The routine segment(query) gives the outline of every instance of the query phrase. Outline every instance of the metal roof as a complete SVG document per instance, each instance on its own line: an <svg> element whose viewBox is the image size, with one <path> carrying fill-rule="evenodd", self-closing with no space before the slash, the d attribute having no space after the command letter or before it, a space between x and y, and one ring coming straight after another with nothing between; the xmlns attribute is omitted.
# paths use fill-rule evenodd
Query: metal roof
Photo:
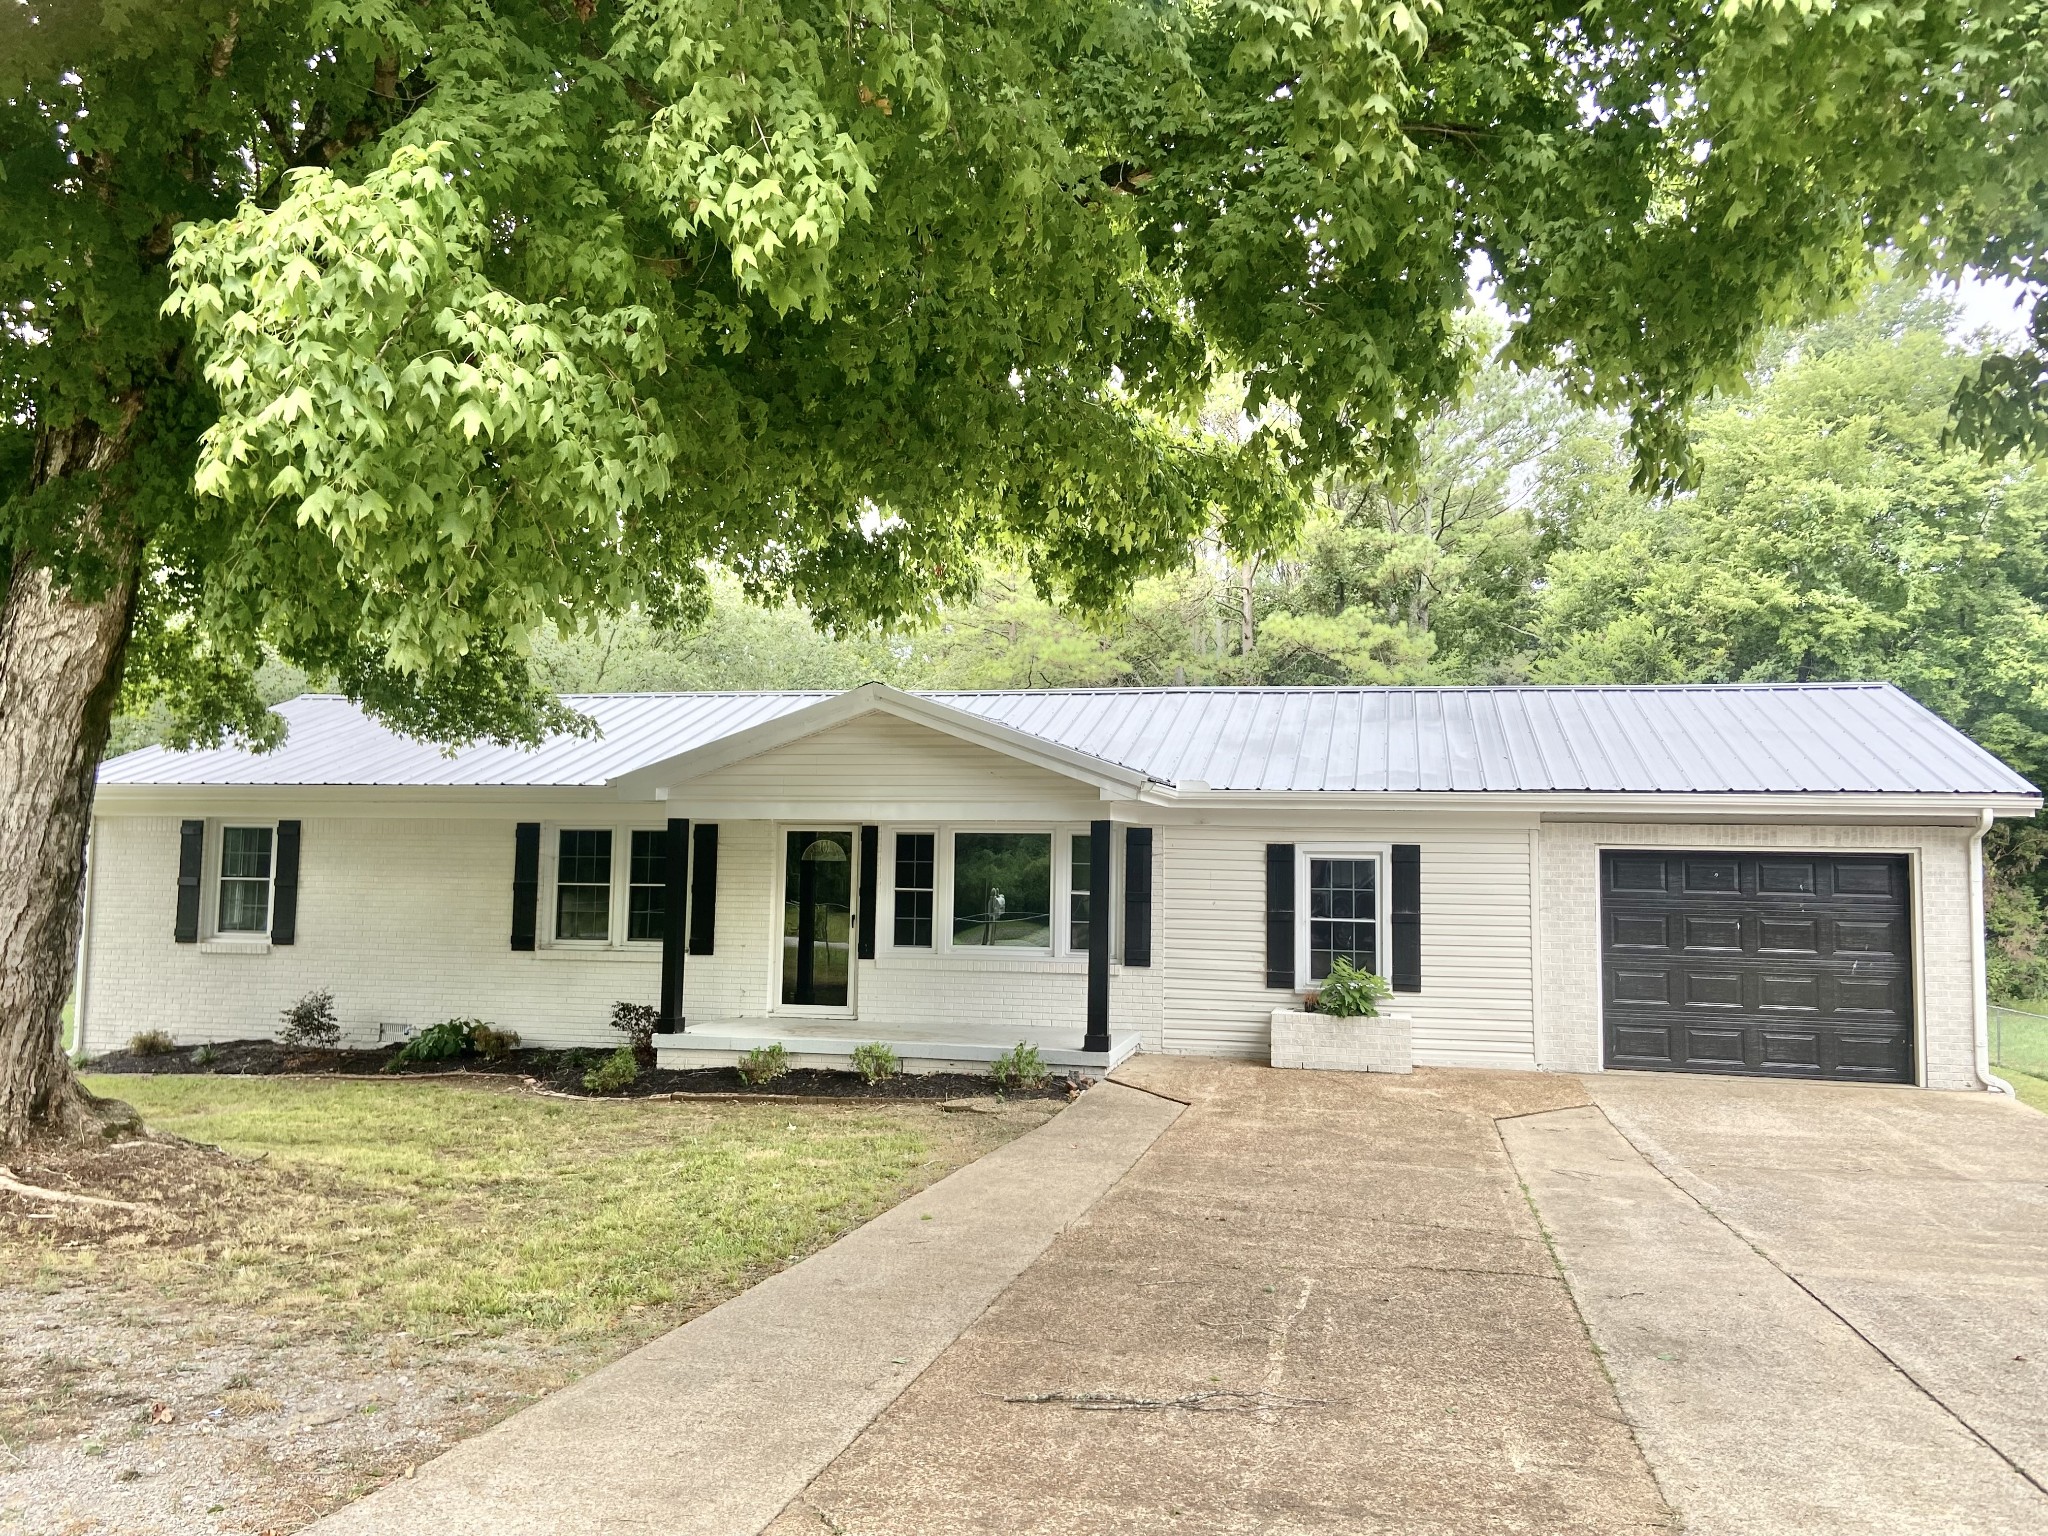
<svg viewBox="0 0 2048 1536"><path fill-rule="evenodd" d="M2027 796L2038 792L1996 758L1890 684L1514 688L1191 688L946 692L916 697L961 712L963 731L985 720L1173 785L1250 792L1854 793ZM556 738L533 750L483 745L453 752L395 735L340 697L310 694L277 707L290 726L286 744L273 753L147 749L108 761L101 770L102 785L597 786L839 696L815 693L574 695L564 702L597 720L598 738ZM874 688L882 708L892 690Z"/></svg>

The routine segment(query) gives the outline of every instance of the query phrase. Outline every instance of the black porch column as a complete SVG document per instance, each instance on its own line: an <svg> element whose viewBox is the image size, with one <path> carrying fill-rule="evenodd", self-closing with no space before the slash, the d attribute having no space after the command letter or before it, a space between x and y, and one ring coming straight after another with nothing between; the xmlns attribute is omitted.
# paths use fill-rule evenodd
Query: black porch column
<svg viewBox="0 0 2048 1536"><path fill-rule="evenodd" d="M684 970L687 945L687 909L689 877L690 821L671 817L667 823L664 852L664 876L660 1005L660 1030L666 1034L684 1031Z"/></svg>
<svg viewBox="0 0 2048 1536"><path fill-rule="evenodd" d="M1110 1011L1109 974L1112 933L1111 905L1112 825L1109 820L1095 820L1090 825L1087 1020L1083 1051L1107 1054L1110 1048L1109 1015Z"/></svg>

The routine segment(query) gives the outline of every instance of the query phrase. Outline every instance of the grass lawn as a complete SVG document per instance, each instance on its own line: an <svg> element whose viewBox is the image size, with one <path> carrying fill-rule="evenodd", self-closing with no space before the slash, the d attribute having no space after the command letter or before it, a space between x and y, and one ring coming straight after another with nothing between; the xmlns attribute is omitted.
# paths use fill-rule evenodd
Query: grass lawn
<svg viewBox="0 0 2048 1536"><path fill-rule="evenodd" d="M1993 1005L1989 1041L1993 1070L2012 1084L2022 1100L2048 1113L2048 1000L2035 1000L2012 1005Z"/></svg>
<svg viewBox="0 0 2048 1536"><path fill-rule="evenodd" d="M87 1078L93 1090L131 1102L153 1127L260 1163L178 1160L162 1191L123 1189L125 1198L167 1203L194 1224L181 1241L145 1241L136 1233L27 1243L43 1286L82 1280L130 1284L341 1327L413 1331L530 1329L557 1336L607 1334L635 1309L698 1309L813 1249L1034 1122L942 1113L930 1105L560 1100L507 1089L445 1083L125 1076Z"/></svg>
<svg viewBox="0 0 2048 1536"><path fill-rule="evenodd" d="M1058 1111L1055 1101L1024 1101L992 1114L948 1114L930 1101L563 1100L495 1081L124 1075L87 1078L92 1089L134 1103L154 1129L181 1137L14 1160L24 1182L131 1202L138 1211L0 1194L0 1529L161 1531L200 1536L295 1529L651 1336L709 1307Z"/></svg>

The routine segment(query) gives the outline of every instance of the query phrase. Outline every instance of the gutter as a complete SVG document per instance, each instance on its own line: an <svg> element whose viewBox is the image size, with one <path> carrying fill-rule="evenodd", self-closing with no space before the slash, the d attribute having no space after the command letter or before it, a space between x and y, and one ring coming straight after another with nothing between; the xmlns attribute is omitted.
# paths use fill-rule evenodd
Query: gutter
<svg viewBox="0 0 2048 1536"><path fill-rule="evenodd" d="M1987 806L1980 814L1979 824L1969 843L1970 916L1974 941L1973 1023L1975 1072L1986 1091L2012 1097L2017 1096L2012 1084L1992 1073L1988 1049L1988 944L1985 928L1984 861L1983 844L1997 814Z"/></svg>

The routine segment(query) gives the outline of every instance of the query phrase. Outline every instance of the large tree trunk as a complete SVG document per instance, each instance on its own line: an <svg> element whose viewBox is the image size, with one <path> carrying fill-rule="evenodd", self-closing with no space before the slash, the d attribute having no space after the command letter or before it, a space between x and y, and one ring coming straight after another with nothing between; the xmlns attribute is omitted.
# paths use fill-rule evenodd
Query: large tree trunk
<svg viewBox="0 0 2048 1536"><path fill-rule="evenodd" d="M140 551L102 515L95 531L112 561L115 577L100 596L82 600L61 587L27 550L16 553L0 612L0 1150L40 1137L116 1133L135 1127L135 1116L126 1106L94 1097L79 1084L61 1047L61 1011L73 985L80 929L85 854L96 774L116 706L135 601ZM120 440L85 425L43 435L35 468L37 482L102 470L123 450Z"/></svg>

